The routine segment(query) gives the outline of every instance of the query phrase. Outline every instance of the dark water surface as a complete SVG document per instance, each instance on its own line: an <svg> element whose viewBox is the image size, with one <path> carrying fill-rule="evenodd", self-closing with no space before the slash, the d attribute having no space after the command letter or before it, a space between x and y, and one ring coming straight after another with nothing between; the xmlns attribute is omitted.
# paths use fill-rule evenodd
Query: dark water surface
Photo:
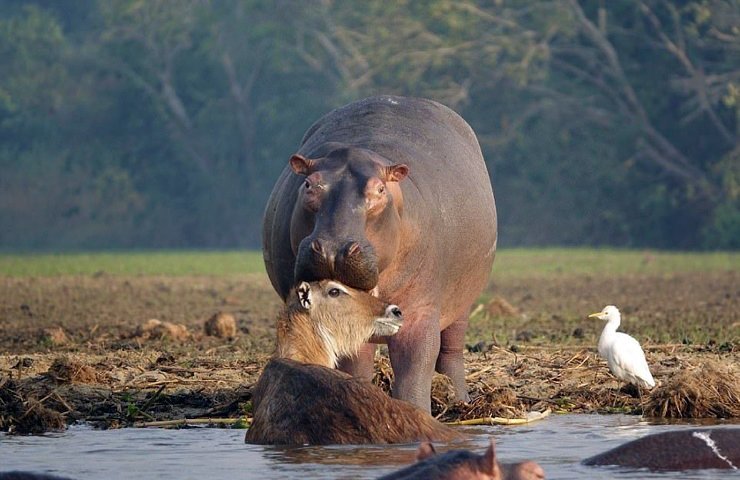
<svg viewBox="0 0 740 480"><path fill-rule="evenodd" d="M17 469L51 473L81 480L116 479L252 479L371 479L399 468L413 461L417 445L375 446L349 446L282 448L244 445L244 430L197 428L177 430L153 429L126 429L102 431L76 425L63 433L28 437L0 436L0 471ZM541 464L550 479L596 479L679 478L683 479L740 478L740 471L723 471L711 470L660 474L637 470L582 466L579 462L585 458L650 433L696 426L689 424L654 425L635 416L575 415L555 415L527 426L465 428L471 439L455 448L470 448L482 454L491 435L496 436L499 459L506 462L532 459Z"/></svg>

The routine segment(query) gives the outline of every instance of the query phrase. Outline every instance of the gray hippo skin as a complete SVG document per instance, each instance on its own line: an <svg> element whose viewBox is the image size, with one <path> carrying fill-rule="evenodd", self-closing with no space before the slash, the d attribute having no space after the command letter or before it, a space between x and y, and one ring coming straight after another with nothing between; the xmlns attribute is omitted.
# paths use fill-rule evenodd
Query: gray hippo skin
<svg viewBox="0 0 740 480"><path fill-rule="evenodd" d="M300 147L278 179L266 206L263 229L263 251L266 268L274 289L285 299L296 282L332 278L357 289L372 290L383 300L397 304L407 314L404 326L398 334L387 340L395 379L393 395L429 411L431 380L434 369L451 377L458 400L468 400L464 378L463 343L470 306L487 282L495 254L497 236L496 211L489 177L477 140L470 126L451 109L430 100L380 95L355 102L330 112L315 123L305 134ZM341 368L357 377L371 378L375 345L366 344L356 358L343 360Z"/></svg>
<svg viewBox="0 0 740 480"><path fill-rule="evenodd" d="M589 458L582 462L586 465L614 465L626 467L641 468L658 471L673 471L703 469L740 469L740 428L707 428L703 429L680 430L654 434L626 443L606 452Z"/></svg>

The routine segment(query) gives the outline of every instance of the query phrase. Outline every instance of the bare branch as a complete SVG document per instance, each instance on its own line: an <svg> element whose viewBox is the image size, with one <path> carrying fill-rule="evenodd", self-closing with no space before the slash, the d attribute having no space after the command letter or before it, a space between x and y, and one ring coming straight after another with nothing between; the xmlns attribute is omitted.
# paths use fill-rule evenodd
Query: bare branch
<svg viewBox="0 0 740 480"><path fill-rule="evenodd" d="M569 0L572 9L587 38L591 40L604 56L613 77L617 82L618 91L624 96L624 103L628 106L629 116L634 117L638 125L646 135L646 141L639 148L646 149L647 157L669 174L679 178L685 183L694 186L704 197L713 198L715 194L705 173L693 166L688 158L684 155L652 125L645 110L623 71L618 55L612 44L592 22L586 17L577 0Z"/></svg>
<svg viewBox="0 0 740 480"><path fill-rule="evenodd" d="M730 145L734 145L737 141L732 134L724 125L714 110L708 96L703 72L695 67L689 57L685 49L673 42L663 30L661 22L654 13L644 2L640 2L640 9L654 27L666 50L674 56L684 68L691 78L691 86L696 95L700 109L708 115L711 121L720 133L724 140ZM678 14L672 6L671 11L675 18ZM681 31L680 25L676 25L677 30ZM690 117L695 116L690 114Z"/></svg>

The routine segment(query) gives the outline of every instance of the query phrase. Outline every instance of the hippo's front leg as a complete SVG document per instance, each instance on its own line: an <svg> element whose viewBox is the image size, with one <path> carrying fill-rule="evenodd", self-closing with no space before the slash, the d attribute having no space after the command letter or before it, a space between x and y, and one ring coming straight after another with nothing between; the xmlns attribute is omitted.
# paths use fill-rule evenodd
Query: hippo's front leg
<svg viewBox="0 0 740 480"><path fill-rule="evenodd" d="M436 365L436 371L449 377L452 383L455 393L455 400L460 401L469 402L469 397L465 380L464 353L464 338L468 323L468 310L463 315L441 332L441 339L440 350Z"/></svg>
<svg viewBox="0 0 740 480"><path fill-rule="evenodd" d="M424 311L406 308L407 313L404 325L398 333L389 339L388 344L390 358L395 378L393 388L393 396L400 399L414 404L426 412L430 412L431 383L437 358L440 350L440 316L439 311Z"/></svg>

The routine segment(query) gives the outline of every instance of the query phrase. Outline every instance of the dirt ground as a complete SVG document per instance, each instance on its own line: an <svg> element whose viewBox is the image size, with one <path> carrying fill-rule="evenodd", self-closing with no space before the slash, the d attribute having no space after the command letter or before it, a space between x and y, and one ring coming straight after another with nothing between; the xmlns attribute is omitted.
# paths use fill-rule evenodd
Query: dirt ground
<svg viewBox="0 0 740 480"><path fill-rule="evenodd" d="M106 429L149 422L186 418L230 419L249 416L251 388L274 347L274 318L281 304L264 274L233 277L121 277L102 274L83 277L27 278L0 277L0 429L29 433L61 428L75 421L85 421ZM435 378L432 412L444 421L486 417L518 418L528 411L643 413L650 416L740 418L740 271L725 271L699 274L685 273L656 276L593 277L568 275L499 280L495 276L471 315L466 356L471 404L451 405L446 378ZM609 303L617 304L623 312L622 329L641 340L658 387L640 396L634 387L619 386L594 348L604 323L586 317ZM204 323L218 312L230 313L236 321L236 334L223 338L204 334ZM375 383L389 390L392 374L381 346L377 358ZM136 328L153 319L182 326L172 330L144 331Z"/></svg>

